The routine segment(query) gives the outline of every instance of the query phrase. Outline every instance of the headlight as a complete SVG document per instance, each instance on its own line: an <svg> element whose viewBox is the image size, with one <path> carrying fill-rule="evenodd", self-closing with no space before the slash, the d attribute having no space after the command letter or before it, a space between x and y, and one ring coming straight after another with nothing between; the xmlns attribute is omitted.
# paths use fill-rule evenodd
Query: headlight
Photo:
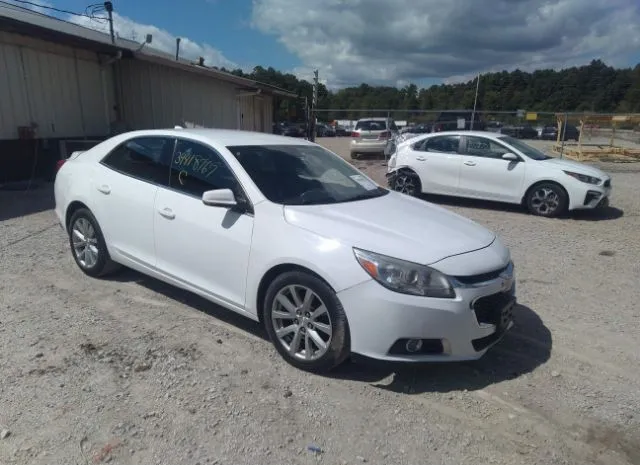
<svg viewBox="0 0 640 465"><path fill-rule="evenodd" d="M587 183L591 184L596 185L600 184L601 180L600 178L590 176L574 172L566 171L564 171L564 173L581 181Z"/></svg>
<svg viewBox="0 0 640 465"><path fill-rule="evenodd" d="M396 292L420 296L439 298L455 298L455 293L449 281L445 275L427 266L422 265L354 248L355 257L366 272L374 279L386 288Z"/></svg>

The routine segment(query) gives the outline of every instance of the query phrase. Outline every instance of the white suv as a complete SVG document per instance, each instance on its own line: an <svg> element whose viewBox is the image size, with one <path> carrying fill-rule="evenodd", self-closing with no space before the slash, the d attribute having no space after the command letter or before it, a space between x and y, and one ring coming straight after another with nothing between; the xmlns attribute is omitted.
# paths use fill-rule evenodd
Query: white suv
<svg viewBox="0 0 640 465"><path fill-rule="evenodd" d="M398 133L398 129L393 119L382 117L380 118L364 118L357 121L354 131L351 134L350 154L352 159L356 159L361 153L384 153L385 148L389 139L391 139L393 135Z"/></svg>

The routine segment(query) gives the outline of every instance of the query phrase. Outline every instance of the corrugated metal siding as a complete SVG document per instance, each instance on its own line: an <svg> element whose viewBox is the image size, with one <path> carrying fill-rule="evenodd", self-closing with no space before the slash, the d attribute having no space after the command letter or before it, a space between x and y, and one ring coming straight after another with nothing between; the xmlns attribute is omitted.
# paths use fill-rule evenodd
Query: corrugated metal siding
<svg viewBox="0 0 640 465"><path fill-rule="evenodd" d="M32 122L37 124L36 138L57 138L87 136L100 136L109 134L110 110L113 105L113 92L107 88L114 85L111 68L101 68L96 55L92 53L0 31L0 139L14 139L18 137L17 126L29 126Z"/></svg>
<svg viewBox="0 0 640 465"><path fill-rule="evenodd" d="M122 87L122 98L125 122L133 129L139 129L171 127L184 121L207 127L224 128L236 128L236 91L233 85L214 79L159 65L129 60L124 60L118 64Z"/></svg>
<svg viewBox="0 0 640 465"><path fill-rule="evenodd" d="M260 97L263 102L260 112L261 124L256 118L254 101L255 97L237 97L238 91L234 85L217 79L155 64L131 60L124 60L118 63L118 71L120 78L124 122L132 129L144 129L172 127L182 122L188 122L204 127L234 129L257 130L262 126L266 132L271 132L271 97Z"/></svg>

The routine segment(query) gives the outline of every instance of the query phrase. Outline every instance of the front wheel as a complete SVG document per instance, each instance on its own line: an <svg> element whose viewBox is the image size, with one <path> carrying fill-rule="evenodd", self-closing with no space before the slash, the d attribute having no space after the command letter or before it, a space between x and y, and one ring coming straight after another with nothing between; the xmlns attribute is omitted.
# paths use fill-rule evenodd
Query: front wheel
<svg viewBox="0 0 640 465"><path fill-rule="evenodd" d="M565 190L557 184L551 183L541 183L530 189L526 198L527 209L534 215L546 217L555 217L565 212L568 206L568 196Z"/></svg>
<svg viewBox="0 0 640 465"><path fill-rule="evenodd" d="M421 191L421 183L419 178L417 174L407 171L396 173L391 182L391 188L396 191L402 193L412 196L416 196L420 195Z"/></svg>
<svg viewBox="0 0 640 465"><path fill-rule="evenodd" d="M323 281L312 274L300 271L292 271L280 275L272 282L267 291L263 309L263 319L268 334L276 349L287 362L300 369L315 372L327 372L342 363L350 355L350 345L348 323L342 305L333 290Z"/></svg>

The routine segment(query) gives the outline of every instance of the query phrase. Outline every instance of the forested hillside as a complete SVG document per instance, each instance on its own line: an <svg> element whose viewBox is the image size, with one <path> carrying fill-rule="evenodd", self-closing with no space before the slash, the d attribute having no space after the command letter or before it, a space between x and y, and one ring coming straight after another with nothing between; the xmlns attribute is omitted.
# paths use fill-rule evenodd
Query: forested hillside
<svg viewBox="0 0 640 465"><path fill-rule="evenodd" d="M508 111L522 109L537 111L640 112L640 64L632 68L618 69L608 66L599 60L593 60L589 65L558 70L539 70L531 73L519 71L485 74L481 76L478 103L478 109L486 111ZM358 118L358 112L349 114L348 109L390 109L407 110L406 115L410 115L412 110L438 110L472 108L476 81L470 81L462 84L443 84L421 89L412 84L403 88L372 86L363 83L359 86L346 88L331 93L323 84L319 86L318 109L343 109L339 113L325 116L332 118ZM311 98L311 83L273 69L258 66L248 75L237 69L230 72L277 86ZM301 98L296 110L289 112L288 117L302 117L304 103ZM287 107L284 103L280 110L282 118L287 117Z"/></svg>

